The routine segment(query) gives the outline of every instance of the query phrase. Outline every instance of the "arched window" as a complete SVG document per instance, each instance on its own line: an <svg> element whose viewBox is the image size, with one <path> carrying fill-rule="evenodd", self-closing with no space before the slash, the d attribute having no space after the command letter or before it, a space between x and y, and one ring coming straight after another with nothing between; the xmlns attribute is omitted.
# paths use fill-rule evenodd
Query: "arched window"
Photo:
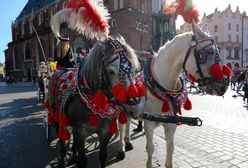
<svg viewBox="0 0 248 168"><path fill-rule="evenodd" d="M24 26L24 35L27 37L30 33L30 27L29 20L27 19Z"/></svg>
<svg viewBox="0 0 248 168"><path fill-rule="evenodd" d="M14 69L20 69L20 66L18 56L18 52L17 48L14 48L13 55L13 65Z"/></svg>
<svg viewBox="0 0 248 168"><path fill-rule="evenodd" d="M239 58L239 47L235 47L234 51L235 49L234 54L234 58Z"/></svg>
<svg viewBox="0 0 248 168"><path fill-rule="evenodd" d="M44 61L44 57L42 49L45 49L44 48L44 44L45 44L43 40L41 38L41 42L42 48L41 47L39 43L38 46L38 53L39 63L43 61Z"/></svg>
<svg viewBox="0 0 248 168"><path fill-rule="evenodd" d="M218 26L216 24L214 27L214 32L217 32L218 30Z"/></svg>
<svg viewBox="0 0 248 168"><path fill-rule="evenodd" d="M31 59L31 55L29 43L27 43L25 47L25 60L30 60Z"/></svg>

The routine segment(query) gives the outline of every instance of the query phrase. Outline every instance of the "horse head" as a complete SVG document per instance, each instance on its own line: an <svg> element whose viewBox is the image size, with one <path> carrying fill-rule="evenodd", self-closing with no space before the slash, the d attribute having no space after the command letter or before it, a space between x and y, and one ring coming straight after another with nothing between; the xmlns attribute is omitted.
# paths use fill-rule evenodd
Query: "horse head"
<svg viewBox="0 0 248 168"><path fill-rule="evenodd" d="M100 41L95 44L88 56L82 68L80 73L83 77L91 91L95 93L100 90L107 98L109 102L122 106L129 115L130 109L139 109L144 106L139 106L140 102L140 98L145 94L141 91L144 91L143 84L136 82L135 77L136 72L140 69L140 64L136 55L134 51L130 46L126 44L125 40L120 35L116 38L109 37L106 41L102 42ZM81 81L84 79L80 79Z"/></svg>
<svg viewBox="0 0 248 168"><path fill-rule="evenodd" d="M184 71L188 72L190 80L200 83L199 84L207 94L221 96L226 92L229 84L229 79L231 75L231 70L227 66L222 64L219 50L215 42L214 38L210 36L206 24L202 29L197 25L193 21L192 25L193 33L191 41L190 46L186 55L183 63L183 67Z"/></svg>

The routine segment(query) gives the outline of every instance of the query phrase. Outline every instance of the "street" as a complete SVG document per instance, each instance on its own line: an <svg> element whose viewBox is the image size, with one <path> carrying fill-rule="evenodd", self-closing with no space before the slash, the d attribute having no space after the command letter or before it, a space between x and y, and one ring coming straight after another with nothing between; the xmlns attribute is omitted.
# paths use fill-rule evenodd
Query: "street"
<svg viewBox="0 0 248 168"><path fill-rule="evenodd" d="M233 98L232 96L235 92L229 89L224 97L220 97L191 93L190 96L193 106L192 110L187 112L183 111L183 115L199 117L204 121L202 127L178 126L175 136L175 147L173 164L175 168L248 168L248 115L247 104L245 104L240 96ZM0 83L0 152L0 167L15 168L33 168L56 167L58 156L59 147L55 138L49 146L45 138L45 132L42 121L42 114L43 106L37 101L37 88L28 83L27 85L19 85L7 86ZM146 140L143 132L136 134L132 133L134 149L127 152L125 160L121 161L117 161L115 157L117 153L116 146L116 136L109 146L109 153L107 167L112 168L121 168L125 167L134 168L144 168L146 163L146 153L145 148ZM166 143L162 127L158 127L155 131L154 139L155 149L153 162L154 167L164 167L165 157L165 145ZM93 150L95 143L88 141L88 154L89 158L88 162L89 168L95 168L98 164L97 152ZM131 130L134 128L137 121L133 121ZM94 140L94 136L89 138ZM73 165L67 167L76 167Z"/></svg>

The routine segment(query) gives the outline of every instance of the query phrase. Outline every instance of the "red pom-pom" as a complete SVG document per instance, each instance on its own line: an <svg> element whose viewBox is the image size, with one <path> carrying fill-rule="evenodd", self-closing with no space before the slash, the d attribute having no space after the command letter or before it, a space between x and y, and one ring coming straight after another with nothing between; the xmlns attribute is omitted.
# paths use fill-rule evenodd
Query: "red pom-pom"
<svg viewBox="0 0 248 168"><path fill-rule="evenodd" d="M126 113L122 110L120 113L119 118L119 123L123 124L127 123L128 120L127 117Z"/></svg>
<svg viewBox="0 0 248 168"><path fill-rule="evenodd" d="M197 80L196 79L192 74L188 73L188 77L191 83L195 83Z"/></svg>
<svg viewBox="0 0 248 168"><path fill-rule="evenodd" d="M66 129L64 129L62 139L63 140L65 141L70 139L70 132Z"/></svg>
<svg viewBox="0 0 248 168"><path fill-rule="evenodd" d="M179 115L182 115L181 106L182 105L178 105L177 107Z"/></svg>
<svg viewBox="0 0 248 168"><path fill-rule="evenodd" d="M49 103L47 99L46 98L44 105L44 107L48 109L49 107Z"/></svg>
<svg viewBox="0 0 248 168"><path fill-rule="evenodd" d="M121 83L119 83L115 85L112 89L112 93L116 98L118 94L122 87L123 87Z"/></svg>
<svg viewBox="0 0 248 168"><path fill-rule="evenodd" d="M231 77L232 73L232 71L225 63L222 67L223 72L224 76L225 74L228 78Z"/></svg>
<svg viewBox="0 0 248 168"><path fill-rule="evenodd" d="M116 99L121 102L126 102L127 100L127 91L125 87L123 86L119 91L117 96Z"/></svg>
<svg viewBox="0 0 248 168"><path fill-rule="evenodd" d="M140 97L146 96L146 91L145 87L141 82L137 82L136 85L138 89L139 98Z"/></svg>
<svg viewBox="0 0 248 168"><path fill-rule="evenodd" d="M54 72L55 73L59 70L61 69L54 69L53 73Z"/></svg>
<svg viewBox="0 0 248 168"><path fill-rule="evenodd" d="M72 80L74 76L74 73L73 72L69 72L68 77L69 80Z"/></svg>
<svg viewBox="0 0 248 168"><path fill-rule="evenodd" d="M59 80L59 76L55 76L54 79L56 81L58 81Z"/></svg>
<svg viewBox="0 0 248 168"><path fill-rule="evenodd" d="M110 122L109 127L109 132L112 134L116 133L118 130L117 124L115 120L116 119L112 119Z"/></svg>
<svg viewBox="0 0 248 168"><path fill-rule="evenodd" d="M52 116L50 112L49 111L47 118L49 124L52 124L53 122Z"/></svg>
<svg viewBox="0 0 248 168"><path fill-rule="evenodd" d="M56 87L56 82L53 82L52 81L51 86Z"/></svg>
<svg viewBox="0 0 248 168"><path fill-rule="evenodd" d="M52 78L49 76L47 76L47 79L50 80Z"/></svg>
<svg viewBox="0 0 248 168"><path fill-rule="evenodd" d="M139 96L138 89L136 85L135 84L131 84L128 90L128 97L133 98L135 98Z"/></svg>
<svg viewBox="0 0 248 168"><path fill-rule="evenodd" d="M67 86L64 82L61 86L62 91L63 90L66 90L67 88Z"/></svg>
<svg viewBox="0 0 248 168"><path fill-rule="evenodd" d="M60 82L63 83L65 80L65 78L60 78Z"/></svg>
<svg viewBox="0 0 248 168"><path fill-rule="evenodd" d="M210 67L209 72L209 73L213 78L215 80L222 79L224 76L224 74L223 74L221 66L218 64L214 64Z"/></svg>
<svg viewBox="0 0 248 168"><path fill-rule="evenodd" d="M62 140L63 140L64 129L60 127L58 131L58 138Z"/></svg>
<svg viewBox="0 0 248 168"><path fill-rule="evenodd" d="M54 121L58 122L59 120L59 110L57 108L54 112L54 117L53 115Z"/></svg>
<svg viewBox="0 0 248 168"><path fill-rule="evenodd" d="M95 95L93 100L97 107L98 108L104 110L106 110L108 106L108 102L107 98L102 91L99 90Z"/></svg>
<svg viewBox="0 0 248 168"><path fill-rule="evenodd" d="M170 109L168 101L164 101L163 104L162 108L162 112L169 112Z"/></svg>
<svg viewBox="0 0 248 168"><path fill-rule="evenodd" d="M191 110L192 108L192 104L190 100L189 99L188 97L184 104L184 106L183 106L185 110Z"/></svg>
<svg viewBox="0 0 248 168"><path fill-rule="evenodd" d="M62 114L61 118L60 119L60 125L61 127L65 127L69 125L69 119L66 114Z"/></svg>
<svg viewBox="0 0 248 168"><path fill-rule="evenodd" d="M89 116L89 125L92 126L97 126L98 124L99 123L97 114L90 113Z"/></svg>

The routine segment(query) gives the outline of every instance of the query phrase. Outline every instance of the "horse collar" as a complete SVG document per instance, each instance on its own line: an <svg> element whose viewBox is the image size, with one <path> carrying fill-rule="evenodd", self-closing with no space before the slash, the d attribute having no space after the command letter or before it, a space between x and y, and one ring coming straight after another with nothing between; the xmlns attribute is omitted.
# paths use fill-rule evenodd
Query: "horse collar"
<svg viewBox="0 0 248 168"><path fill-rule="evenodd" d="M175 99L177 103L178 104L182 104L187 98L187 91L185 87L184 88L184 83L181 77L180 79L181 85L182 87L178 90L171 90L164 87L159 84L154 77L154 75L152 71L152 67L154 59L154 56L153 58L149 58L146 63L144 69L144 82L147 87L152 94L154 96L159 99L163 101L172 101L172 99Z"/></svg>

